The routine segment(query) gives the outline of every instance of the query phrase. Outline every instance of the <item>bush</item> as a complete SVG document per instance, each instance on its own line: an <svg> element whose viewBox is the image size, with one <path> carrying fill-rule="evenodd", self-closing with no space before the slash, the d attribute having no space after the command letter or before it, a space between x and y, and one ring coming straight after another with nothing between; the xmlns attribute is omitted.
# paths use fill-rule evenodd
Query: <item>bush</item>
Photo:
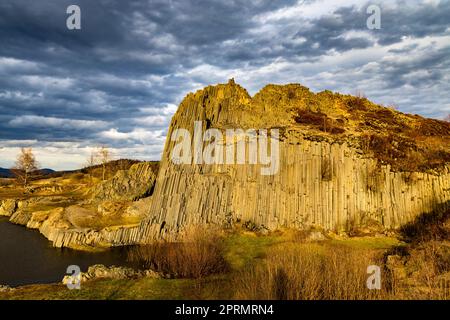
<svg viewBox="0 0 450 320"><path fill-rule="evenodd" d="M365 104L368 100L364 97L361 97L353 96L346 100L346 105L348 109L352 111L357 110L365 111L367 108Z"/></svg>
<svg viewBox="0 0 450 320"><path fill-rule="evenodd" d="M317 129L321 131L326 132L333 134L340 134L345 132L345 129L341 125L341 123L330 118L325 114L321 112L316 112L308 110L299 109L296 116L293 117L295 121L300 124L312 125Z"/></svg>
<svg viewBox="0 0 450 320"><path fill-rule="evenodd" d="M195 227L185 232L183 242L157 242L153 244L135 247L128 252L128 260L141 263L144 267L179 278L201 278L213 274L223 273L228 271L228 265L223 255L223 250L221 238L216 232Z"/></svg>
<svg viewBox="0 0 450 320"><path fill-rule="evenodd" d="M415 220L401 227L400 231L405 240L413 243L417 243L429 241L442 241L450 239L450 230L445 225L450 219L450 209L445 211L437 212L425 213L415 218Z"/></svg>

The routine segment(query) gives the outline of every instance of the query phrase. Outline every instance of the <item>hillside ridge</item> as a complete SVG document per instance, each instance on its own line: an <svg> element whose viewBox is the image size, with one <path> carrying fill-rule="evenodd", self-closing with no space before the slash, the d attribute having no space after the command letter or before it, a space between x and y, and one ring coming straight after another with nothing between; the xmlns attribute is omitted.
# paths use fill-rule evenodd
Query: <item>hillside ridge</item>
<svg viewBox="0 0 450 320"><path fill-rule="evenodd" d="M425 118L421 116L403 113L393 108L376 104L364 97L334 93L328 90L314 93L301 84L289 84L281 85L269 84L265 86L252 97L248 94L247 90L231 79L228 83L209 86L187 95L182 101L175 115L178 118L191 118L192 113L199 115L198 120L206 121L209 126L221 129L228 128L281 128L283 135L287 131L296 131L304 137L341 143L345 141L361 149L363 153L375 158L382 164L389 164L395 171L428 171L441 168L450 162L450 123L442 120Z"/></svg>

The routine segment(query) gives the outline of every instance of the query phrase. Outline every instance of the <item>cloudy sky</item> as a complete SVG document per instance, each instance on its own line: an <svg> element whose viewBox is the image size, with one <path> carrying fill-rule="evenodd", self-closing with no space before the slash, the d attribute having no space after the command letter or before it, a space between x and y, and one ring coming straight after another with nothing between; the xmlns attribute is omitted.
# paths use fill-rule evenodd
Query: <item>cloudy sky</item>
<svg viewBox="0 0 450 320"><path fill-rule="evenodd" d="M222 0L128 0L82 0L0 0L0 167L12 167L20 146L32 146L42 167L58 169L74 169L83 164L92 147L100 145L110 145L116 158L159 159L170 119L184 95L207 85L226 82L232 76L253 95L267 83L300 83L317 92L326 89L353 94L360 91L375 102L395 106L401 111L442 119L450 112L450 0L407 1L295 0L280 1ZM81 30L68 30L66 26L66 9L71 3L81 7ZM369 30L366 25L368 4L377 4L381 9L381 30Z"/></svg>

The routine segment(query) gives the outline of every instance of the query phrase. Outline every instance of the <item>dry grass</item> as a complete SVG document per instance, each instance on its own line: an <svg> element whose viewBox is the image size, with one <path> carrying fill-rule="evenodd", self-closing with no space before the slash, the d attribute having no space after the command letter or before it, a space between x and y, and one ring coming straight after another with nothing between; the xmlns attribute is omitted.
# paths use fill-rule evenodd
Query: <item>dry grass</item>
<svg viewBox="0 0 450 320"><path fill-rule="evenodd" d="M290 244L278 245L270 249L264 262L242 271L234 278L235 298L240 299L280 299L305 300L376 299L387 298L389 295L386 288L379 290L369 290L366 285L368 276L366 272L369 265L378 263L373 251L350 248L340 245L323 246L316 244Z"/></svg>
<svg viewBox="0 0 450 320"><path fill-rule="evenodd" d="M358 131L361 132L360 139L363 151L373 156L384 164L390 164L394 170L403 171L425 171L438 168L447 165L450 161L450 151L448 147L450 140L450 123L434 119L428 119L415 115L405 115L395 111L386 108L376 107L375 109L363 111L359 110L352 112L352 118L358 122Z"/></svg>
<svg viewBox="0 0 450 320"><path fill-rule="evenodd" d="M315 112L310 110L304 109L298 109L297 114L294 118L297 124L301 124L310 125L319 130L325 132L333 134L341 134L345 132L345 130L342 125L342 124L329 117L325 114L321 112Z"/></svg>
<svg viewBox="0 0 450 320"><path fill-rule="evenodd" d="M419 216L413 221L403 226L400 230L403 237L408 241L414 244L418 244L429 241L441 241L450 240L450 230L449 226L450 220L450 210L426 213Z"/></svg>
<svg viewBox="0 0 450 320"><path fill-rule="evenodd" d="M385 257L394 257L393 263L387 262L386 266L391 272L393 280L395 284L395 293L394 297L397 299L417 299L446 300L450 299L450 247L449 243L434 241L430 241L417 245L399 248L389 252Z"/></svg>
<svg viewBox="0 0 450 320"><path fill-rule="evenodd" d="M387 261L387 265L391 269L397 284L397 288L396 297L403 299L450 299L450 210L430 213L419 216L416 220L402 228L401 233L404 239L409 242L408 246L397 247L389 251L385 254L386 260L390 257L395 257L394 263Z"/></svg>
<svg viewBox="0 0 450 320"><path fill-rule="evenodd" d="M351 111L354 111L358 110L362 111L366 111L367 109L366 103L368 103L368 101L365 97L361 96L350 96L345 102L346 107Z"/></svg>
<svg viewBox="0 0 450 320"><path fill-rule="evenodd" d="M9 178L0 178L0 187L3 187L11 185L13 182L13 180Z"/></svg>
<svg viewBox="0 0 450 320"><path fill-rule="evenodd" d="M153 244L136 247L129 252L128 259L132 261L136 261L142 264L145 268L149 268L167 274L177 278L202 278L209 275L227 272L229 268L223 254L223 242L220 235L215 231L211 231L204 228L196 227L185 232L182 242L157 242Z"/></svg>
<svg viewBox="0 0 450 320"><path fill-rule="evenodd" d="M390 164L394 170L411 172L418 171L424 171L439 168L446 165L450 162L450 153L442 148L444 147L442 141L444 137L437 142L431 137L419 138L405 137L389 132L387 134L367 133L363 134L360 138L363 151L370 154L377 159L383 164Z"/></svg>

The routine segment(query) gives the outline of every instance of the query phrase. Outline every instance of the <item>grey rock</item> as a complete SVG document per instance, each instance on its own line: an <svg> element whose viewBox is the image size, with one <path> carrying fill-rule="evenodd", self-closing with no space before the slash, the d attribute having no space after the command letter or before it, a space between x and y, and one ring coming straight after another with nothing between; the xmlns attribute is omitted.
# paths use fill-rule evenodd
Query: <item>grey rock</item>
<svg viewBox="0 0 450 320"><path fill-rule="evenodd" d="M156 177L157 168L157 164L150 162L144 162L132 165L129 170L119 170L114 177L99 184L91 189L89 193L92 194L92 200L130 200L134 201L150 195L153 189Z"/></svg>
<svg viewBox="0 0 450 320"><path fill-rule="evenodd" d="M120 267L114 266L108 267L101 264L97 264L89 267L87 272L80 274L81 279L81 283L93 280L102 279L135 279L144 277L157 278L161 278L164 276L162 274L152 270L141 270L137 271L131 268L125 267ZM71 276L65 276L63 280L63 284L67 284L71 278Z"/></svg>

